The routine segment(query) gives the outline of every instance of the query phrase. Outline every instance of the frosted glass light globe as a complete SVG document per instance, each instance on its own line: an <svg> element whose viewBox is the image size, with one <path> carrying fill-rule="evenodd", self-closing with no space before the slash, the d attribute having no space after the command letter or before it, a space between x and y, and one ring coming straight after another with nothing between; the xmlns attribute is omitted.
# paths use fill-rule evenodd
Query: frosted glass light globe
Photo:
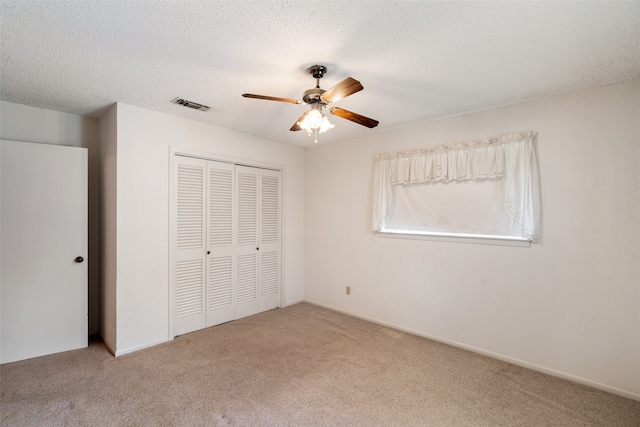
<svg viewBox="0 0 640 427"><path fill-rule="evenodd" d="M320 127L322 123L323 116L321 112L317 110L311 110L307 115L304 121L307 123L308 127L312 129L316 129Z"/></svg>

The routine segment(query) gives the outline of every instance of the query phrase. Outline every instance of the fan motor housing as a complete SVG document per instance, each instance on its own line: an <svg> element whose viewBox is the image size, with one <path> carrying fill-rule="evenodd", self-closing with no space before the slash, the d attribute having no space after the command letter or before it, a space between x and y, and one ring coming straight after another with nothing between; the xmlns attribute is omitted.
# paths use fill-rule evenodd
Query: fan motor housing
<svg viewBox="0 0 640 427"><path fill-rule="evenodd" d="M318 87L307 90L307 91L304 92L303 97L303 101L308 104L312 104L320 102L324 102L321 100L321 96L325 91L325 90Z"/></svg>

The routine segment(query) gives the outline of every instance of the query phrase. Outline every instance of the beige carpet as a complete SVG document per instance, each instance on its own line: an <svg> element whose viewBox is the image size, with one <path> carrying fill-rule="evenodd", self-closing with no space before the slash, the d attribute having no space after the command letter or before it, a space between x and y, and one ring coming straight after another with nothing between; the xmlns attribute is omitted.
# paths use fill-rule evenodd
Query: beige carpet
<svg viewBox="0 0 640 427"><path fill-rule="evenodd" d="M112 357L101 343L94 343L86 349L1 365L1 425L6 426L203 426L207 425L262 426L621 426L640 426L640 402L624 398L347 316L305 303L278 309L180 337L172 342L117 358Z"/></svg>

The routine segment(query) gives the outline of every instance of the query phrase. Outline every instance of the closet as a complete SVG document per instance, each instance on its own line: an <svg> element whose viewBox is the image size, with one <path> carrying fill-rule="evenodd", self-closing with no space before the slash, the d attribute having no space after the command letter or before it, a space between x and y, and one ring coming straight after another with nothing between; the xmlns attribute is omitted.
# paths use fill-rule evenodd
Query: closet
<svg viewBox="0 0 640 427"><path fill-rule="evenodd" d="M173 253L171 258L172 298L175 336L272 309L280 306L281 247L280 242L280 171L175 155L172 191L172 241Z"/></svg>

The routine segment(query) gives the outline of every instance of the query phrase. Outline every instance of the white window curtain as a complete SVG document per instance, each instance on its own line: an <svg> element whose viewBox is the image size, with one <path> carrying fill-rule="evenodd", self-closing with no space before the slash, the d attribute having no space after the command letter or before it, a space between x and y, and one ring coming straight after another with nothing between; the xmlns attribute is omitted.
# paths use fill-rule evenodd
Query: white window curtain
<svg viewBox="0 0 640 427"><path fill-rule="evenodd" d="M539 241L540 225L540 196L537 158L534 144L535 132L527 132L505 135L492 139L437 146L433 148L407 151L398 153L387 153L376 156L374 168L373 193L373 232L384 231L391 219L395 201L394 186L447 183L468 181L499 180L504 209L510 220L510 229L523 238L534 242Z"/></svg>

